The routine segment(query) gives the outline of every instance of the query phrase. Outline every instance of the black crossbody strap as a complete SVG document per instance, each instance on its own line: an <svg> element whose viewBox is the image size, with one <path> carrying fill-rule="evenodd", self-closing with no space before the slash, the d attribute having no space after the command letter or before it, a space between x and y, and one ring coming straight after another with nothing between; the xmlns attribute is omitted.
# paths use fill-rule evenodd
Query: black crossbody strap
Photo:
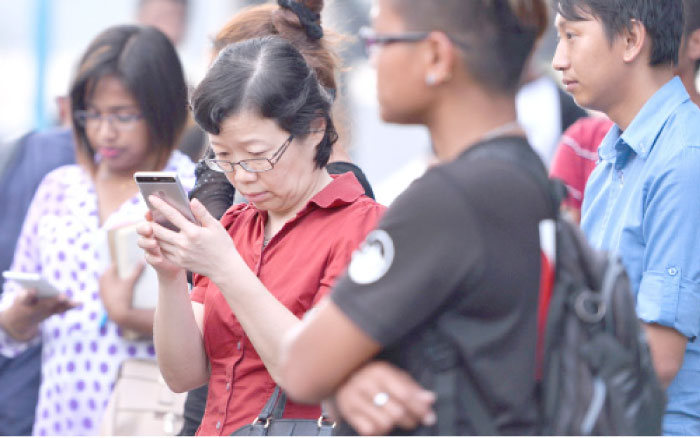
<svg viewBox="0 0 700 438"><path fill-rule="evenodd" d="M276 384L275 389L259 414L258 419L264 421L270 418L279 419L283 417L287 399L286 393ZM323 419L331 418L328 413L323 404L321 404L321 415Z"/></svg>
<svg viewBox="0 0 700 438"><path fill-rule="evenodd" d="M425 349L424 349L428 364L434 376L434 387L437 397L435 408L437 416L437 431L439 435L457 435L459 431L456 426L458 415L456 408L457 399L461 400L461 405L465 410L464 414L471 424L476 435L500 435L473 381L469 376L459 377L463 370L460 364L460 359L455 347L433 327L424 332Z"/></svg>
<svg viewBox="0 0 700 438"><path fill-rule="evenodd" d="M279 419L283 417L284 411L286 407L287 397L285 392L278 386L275 387L280 390L280 394L276 405L272 413L272 418Z"/></svg>

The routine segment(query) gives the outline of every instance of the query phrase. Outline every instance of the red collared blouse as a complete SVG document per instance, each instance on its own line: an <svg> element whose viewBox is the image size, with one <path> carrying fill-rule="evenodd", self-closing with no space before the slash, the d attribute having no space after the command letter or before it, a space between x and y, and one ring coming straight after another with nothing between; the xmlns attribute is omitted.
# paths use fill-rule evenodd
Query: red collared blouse
<svg viewBox="0 0 700 438"><path fill-rule="evenodd" d="M263 247L264 231L267 213L247 204L234 205L220 220L231 236L238 251L249 267L276 298L300 318L324 296L328 293L336 277L344 272L352 253L364 239L367 233L375 228L385 208L364 195L364 190L351 172L337 176L319 193ZM211 367L207 405L198 435L229 435L241 426L253 422L273 391L275 384L219 289L205 277L195 275L191 300L204 304L203 333L205 348ZM318 418L320 414L319 406L299 405L288 400L285 411L285 418Z"/></svg>

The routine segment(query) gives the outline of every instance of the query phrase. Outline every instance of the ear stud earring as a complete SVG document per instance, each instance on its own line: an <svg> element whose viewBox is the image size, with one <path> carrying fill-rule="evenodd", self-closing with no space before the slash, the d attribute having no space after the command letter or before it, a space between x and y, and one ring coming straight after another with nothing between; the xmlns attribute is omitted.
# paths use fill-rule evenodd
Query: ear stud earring
<svg viewBox="0 0 700 438"><path fill-rule="evenodd" d="M432 73L428 73L425 77L425 84L428 86L433 86L437 84L437 80L436 76Z"/></svg>

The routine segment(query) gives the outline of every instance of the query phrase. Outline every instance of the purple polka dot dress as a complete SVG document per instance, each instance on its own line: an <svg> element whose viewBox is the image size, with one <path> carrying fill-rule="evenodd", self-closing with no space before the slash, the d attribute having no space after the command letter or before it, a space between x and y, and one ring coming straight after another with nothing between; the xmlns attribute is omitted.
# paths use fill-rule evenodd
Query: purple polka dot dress
<svg viewBox="0 0 700 438"><path fill-rule="evenodd" d="M100 226L97 210L97 199L92 180L80 167L73 165L58 168L47 175L37 190L25 220L15 253L12 270L26 272L39 272L62 291L83 305L63 314L50 317L40 325L40 336L27 343L16 342L0 328L0 355L12 357L23 351L31 344L42 342L42 377L33 435L98 435L101 418L121 363L128 358L154 359L153 342L125 339L119 328L112 321L102 322L105 311L100 299L98 281L101 274L110 263L105 234L111 228L143 220L146 207L142 198L137 194L123 204ZM185 156L175 151L164 170L178 172L186 189L190 190L194 183L194 164ZM0 298L0 311L9 307L21 289L16 283L8 281L3 284L3 292Z"/></svg>

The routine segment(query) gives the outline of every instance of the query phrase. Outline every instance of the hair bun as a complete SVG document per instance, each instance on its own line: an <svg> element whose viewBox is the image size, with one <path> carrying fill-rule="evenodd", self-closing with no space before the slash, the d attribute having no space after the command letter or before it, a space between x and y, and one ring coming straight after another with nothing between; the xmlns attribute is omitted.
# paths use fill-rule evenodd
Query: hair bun
<svg viewBox="0 0 700 438"><path fill-rule="evenodd" d="M549 10L545 0L509 0L509 5L513 13L519 21L521 25L532 28L536 31L537 38L540 38L546 31L549 24Z"/></svg>
<svg viewBox="0 0 700 438"><path fill-rule="evenodd" d="M324 33L320 23L320 14L311 10L309 7L295 0L278 0L277 2L280 7L292 11L298 18L300 23L308 37L313 40L319 40L323 37Z"/></svg>

